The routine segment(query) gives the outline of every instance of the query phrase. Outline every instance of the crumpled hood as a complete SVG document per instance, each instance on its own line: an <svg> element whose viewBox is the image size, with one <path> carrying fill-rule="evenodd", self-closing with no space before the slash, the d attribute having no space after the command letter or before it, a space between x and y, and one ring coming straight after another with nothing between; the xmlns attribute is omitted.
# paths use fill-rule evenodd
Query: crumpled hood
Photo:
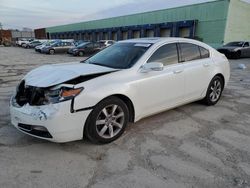
<svg viewBox="0 0 250 188"><path fill-rule="evenodd" d="M115 71L116 69L101 66L90 64L75 62L72 63L48 65L42 66L31 71L24 77L26 85L38 87L48 87L57 85L80 76L102 73Z"/></svg>

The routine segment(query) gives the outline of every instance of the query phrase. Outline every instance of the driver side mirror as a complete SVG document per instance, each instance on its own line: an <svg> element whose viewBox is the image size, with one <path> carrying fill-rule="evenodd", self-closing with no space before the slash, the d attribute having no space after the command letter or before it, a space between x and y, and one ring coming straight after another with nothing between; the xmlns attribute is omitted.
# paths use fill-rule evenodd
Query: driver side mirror
<svg viewBox="0 0 250 188"><path fill-rule="evenodd" d="M151 62L153 63L148 63L144 64L141 68L141 71L139 72L145 73L153 71L162 71L164 67L165 66L161 63L157 62Z"/></svg>

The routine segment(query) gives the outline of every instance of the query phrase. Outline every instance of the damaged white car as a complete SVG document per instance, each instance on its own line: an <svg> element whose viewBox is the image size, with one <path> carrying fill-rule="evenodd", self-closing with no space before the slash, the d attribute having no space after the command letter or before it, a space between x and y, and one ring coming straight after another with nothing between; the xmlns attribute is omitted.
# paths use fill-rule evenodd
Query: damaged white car
<svg viewBox="0 0 250 188"><path fill-rule="evenodd" d="M46 65L29 72L21 81L17 87L16 92L11 99L10 105L11 119L13 125L22 132L40 138L56 142L66 142L81 139L85 136L93 142L108 143L121 136L129 122L135 122L143 118L193 101L202 100L208 105L215 105L220 98L223 90L229 79L230 73L228 60L221 54L206 44L194 40L179 38L146 38L142 39L133 39L119 42L111 46L82 62L52 65Z"/></svg>

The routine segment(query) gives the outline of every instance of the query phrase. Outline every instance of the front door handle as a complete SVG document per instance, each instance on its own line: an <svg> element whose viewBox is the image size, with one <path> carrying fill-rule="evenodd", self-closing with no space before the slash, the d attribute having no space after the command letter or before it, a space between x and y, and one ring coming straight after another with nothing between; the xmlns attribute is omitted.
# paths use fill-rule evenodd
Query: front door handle
<svg viewBox="0 0 250 188"><path fill-rule="evenodd" d="M173 72L176 74L178 74L184 71L182 70L174 70Z"/></svg>

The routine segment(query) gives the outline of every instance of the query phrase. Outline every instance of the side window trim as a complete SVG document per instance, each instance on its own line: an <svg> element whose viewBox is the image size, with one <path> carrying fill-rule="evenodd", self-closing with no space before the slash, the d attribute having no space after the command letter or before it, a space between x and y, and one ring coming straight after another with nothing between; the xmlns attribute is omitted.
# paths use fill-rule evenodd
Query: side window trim
<svg viewBox="0 0 250 188"><path fill-rule="evenodd" d="M180 42L176 43L177 47L178 57L178 63L182 63L186 62L182 60L181 51Z"/></svg>

